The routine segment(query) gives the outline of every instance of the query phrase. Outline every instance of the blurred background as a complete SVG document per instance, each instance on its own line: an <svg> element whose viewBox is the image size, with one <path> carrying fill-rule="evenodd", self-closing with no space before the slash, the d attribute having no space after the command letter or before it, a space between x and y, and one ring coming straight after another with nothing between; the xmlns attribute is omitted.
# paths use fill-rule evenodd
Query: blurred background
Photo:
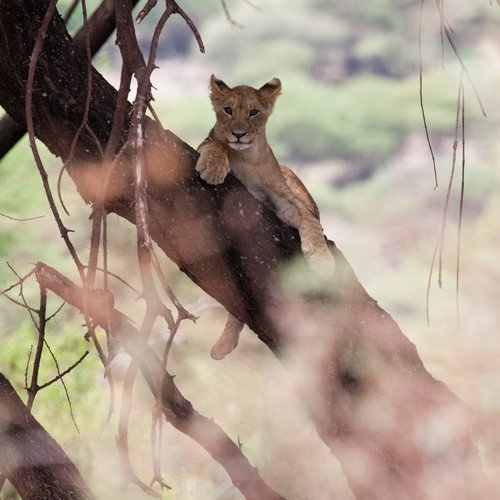
<svg viewBox="0 0 500 500"><path fill-rule="evenodd" d="M481 447L487 469L493 472L500 458L500 322L499 255L500 169L500 5L496 2L447 0L444 13L469 78L464 78L465 110L465 162L463 215L460 247L458 242L462 155L459 143L446 221L442 259L442 288L438 286L437 263L429 283L429 275L444 219L444 207L451 174L461 64L442 33L437 4L412 0L342 1L338 0L178 1L195 22L207 49L201 54L189 29L178 15L168 21L159 47L153 105L163 124L196 149L215 122L208 98L208 81L212 72L231 86L244 83L258 87L274 77L281 78L283 90L268 125L268 137L278 159L295 169L318 202L326 235L343 251L367 291L390 313L417 348L429 371L475 409L484 426L485 439ZM181 389L199 411L219 423L234 440L241 439L243 451L267 482L289 499L351 498L339 465L315 433L281 365L246 328L236 351L220 363L211 360L207 352L222 330L226 314L165 259L164 265L177 297L199 318L196 324L184 322L174 342L169 367ZM83 470L98 498L114 498L119 486L115 441L117 416L106 422L110 394L94 351L66 381L80 433L74 427L60 384L40 393L33 412ZM6 261L23 275L40 259L76 279L76 273L49 212L27 141L22 141L0 162L0 212L16 218L44 217L23 222L0 218L0 289L17 281ZM241 499L223 471L204 451L165 424L163 466L165 481L174 488L162 497L176 499ZM28 314L3 298L0 313L0 369L21 391L30 346L37 338ZM136 471L148 481L151 474L149 437L152 401L139 378L136 388L130 446ZM63 368L74 362L89 345L82 339L82 318L66 307L50 325L48 341ZM111 215L109 223L111 269L139 288L133 227ZM89 251L90 207L84 206L67 175L62 176L62 195L71 215L64 218L82 258ZM112 40L96 57L95 66L117 86L121 60ZM140 321L142 304L131 291L114 282L117 306ZM145 53L163 5L158 5L136 30ZM436 160L437 187L418 96L420 75L429 136ZM44 151L54 190L61 163ZM129 359L120 354L112 366L119 381ZM119 498L145 498L141 491L131 485ZM28 282L24 291L36 308L37 288ZM52 360L46 358L43 372L48 379L56 372ZM165 341L165 328L159 324L154 341L160 345ZM456 293L457 252L460 248L460 286ZM69 26L71 32L82 24L76 13ZM58 2L60 13L70 4L69 0ZM483 116L476 91L487 115ZM99 2L88 1L89 10ZM60 304L52 298L53 311Z"/></svg>

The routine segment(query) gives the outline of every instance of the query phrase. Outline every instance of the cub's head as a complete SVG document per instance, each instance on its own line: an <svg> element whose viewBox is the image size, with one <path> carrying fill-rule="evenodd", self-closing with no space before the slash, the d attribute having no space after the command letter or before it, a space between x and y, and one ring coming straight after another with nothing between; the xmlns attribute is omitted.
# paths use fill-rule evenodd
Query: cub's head
<svg viewBox="0 0 500 500"><path fill-rule="evenodd" d="M236 150L244 150L251 146L256 138L264 135L266 123L273 109L273 105L281 90L281 82L276 77L258 89L245 85L238 86L231 88L212 74L210 82L210 97L216 116L216 123L214 131L216 139Z"/></svg>

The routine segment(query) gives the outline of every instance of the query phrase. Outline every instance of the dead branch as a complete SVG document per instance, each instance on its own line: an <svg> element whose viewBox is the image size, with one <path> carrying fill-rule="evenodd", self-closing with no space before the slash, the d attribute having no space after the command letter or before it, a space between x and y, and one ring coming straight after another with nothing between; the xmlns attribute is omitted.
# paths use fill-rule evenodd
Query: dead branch
<svg viewBox="0 0 500 500"><path fill-rule="evenodd" d="M0 217L3 217L13 221L20 222L25 222L39 219L44 217L43 215L24 218L18 218L10 216L6 214L0 212Z"/></svg>
<svg viewBox="0 0 500 500"><path fill-rule="evenodd" d="M28 397L27 408L31 411L35 398L39 389L38 380L40 365L45 337L46 314L47 296L46 289L40 286L40 304L38 312L38 318L39 320L37 326L38 336L32 371L31 382L29 386L27 386Z"/></svg>
<svg viewBox="0 0 500 500"><path fill-rule="evenodd" d="M226 469L234 484L247 499L275 499L283 498L267 486L242 454L237 445L231 441L218 425L211 420L199 414L177 388L171 375L163 370L159 358L126 316L114 308L107 311L102 306L102 301L99 294L95 297L91 296L85 305L84 300L84 291L78 286L51 267L39 262L36 266L35 273L40 284L81 311L87 305L87 313L101 326L110 325L110 334L118 338L123 347L139 364L140 369L154 397L158 394L158 388L162 386L161 399L162 410L166 418L172 425L204 447L208 453Z"/></svg>
<svg viewBox="0 0 500 500"><path fill-rule="evenodd" d="M428 147L432 159L435 189L438 187L438 179L436 162L433 148L429 132L429 128L427 122L427 118L425 110L423 92L423 70L422 47L422 23L424 0L421 0L420 7L419 16L418 39L419 72L419 100L421 113Z"/></svg>
<svg viewBox="0 0 500 500"><path fill-rule="evenodd" d="M61 379L72 371L89 355L89 351L85 351L83 355L76 361L63 371L59 373L59 374L48 381L38 386L38 389L41 390L51 385Z"/></svg>

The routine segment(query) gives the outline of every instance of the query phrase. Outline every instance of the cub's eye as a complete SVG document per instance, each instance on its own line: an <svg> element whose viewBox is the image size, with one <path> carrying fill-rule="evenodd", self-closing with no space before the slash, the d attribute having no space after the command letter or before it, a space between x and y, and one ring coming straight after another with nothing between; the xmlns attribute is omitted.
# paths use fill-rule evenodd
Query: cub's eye
<svg viewBox="0 0 500 500"><path fill-rule="evenodd" d="M253 109L249 111L249 115L250 117L254 117L258 115L260 111L256 109Z"/></svg>
<svg viewBox="0 0 500 500"><path fill-rule="evenodd" d="M231 107L224 107L223 110L226 115L231 116L233 115L233 111Z"/></svg>

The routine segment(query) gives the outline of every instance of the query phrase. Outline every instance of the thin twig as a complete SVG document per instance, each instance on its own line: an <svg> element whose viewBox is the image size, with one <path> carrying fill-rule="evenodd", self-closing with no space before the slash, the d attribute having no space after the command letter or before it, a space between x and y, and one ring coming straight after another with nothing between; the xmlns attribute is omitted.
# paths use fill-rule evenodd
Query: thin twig
<svg viewBox="0 0 500 500"><path fill-rule="evenodd" d="M80 433L73 410L73 408L68 390L64 380L61 375L61 373L57 359L45 338L44 343L54 362L55 367L58 375L58 380L60 380L63 387L68 404L72 421L78 433Z"/></svg>
<svg viewBox="0 0 500 500"><path fill-rule="evenodd" d="M461 107L463 88L463 71L460 80L457 102L457 111L455 125L455 132L453 146L452 165L443 209L441 231L438 245L439 245L438 283L440 288L442 287L442 266L444 246L444 241L448 215L449 204L456 166L456 156L458 145L458 139Z"/></svg>
<svg viewBox="0 0 500 500"><path fill-rule="evenodd" d="M31 410L36 396L39 390L38 381L41 360L45 338L47 296L47 292L46 288L39 284L40 296L40 304L38 312L39 321L38 322L38 338L33 363L32 373L30 386L27 387L28 395L27 406L29 410Z"/></svg>
<svg viewBox="0 0 500 500"><path fill-rule="evenodd" d="M137 16L135 20L139 23L141 23L143 19L147 16L152 9L156 6L157 0L148 0L146 4Z"/></svg>
<svg viewBox="0 0 500 500"><path fill-rule="evenodd" d="M62 380L63 377L69 373L74 369L89 355L89 351L85 351L83 355L75 362L71 365L65 370L54 377L50 380L38 386L38 389L41 390L51 385L59 380Z"/></svg>
<svg viewBox="0 0 500 500"><path fill-rule="evenodd" d="M17 218L0 212L0 216L11 220L19 222L23 222L30 221L42 218L44 217L43 215L25 218Z"/></svg>
<svg viewBox="0 0 500 500"><path fill-rule="evenodd" d="M21 307L32 313L36 314L37 310L28 305L25 301L22 302L15 299L11 297L6 293L2 293L3 296L8 300L16 305Z"/></svg>
<svg viewBox="0 0 500 500"><path fill-rule="evenodd" d="M107 275L108 275L114 278L122 283L139 296L141 295L140 291L131 285L125 280L116 274L108 270L109 271L106 271ZM105 272L104 268L98 267L97 266L96 270L104 273Z"/></svg>
<svg viewBox="0 0 500 500"><path fill-rule="evenodd" d="M34 274L35 270L36 269L33 269L23 277L19 277L19 276L12 266L7 262L7 265L15 275L19 278L17 282L2 291L0 291L0 295L2 295L10 291L16 287L22 285L23 282L27 280L30 276Z"/></svg>
<svg viewBox="0 0 500 500"><path fill-rule="evenodd" d="M163 433L163 429L162 406L161 401L153 406L152 413L152 421L150 437L151 442L153 466L153 475L149 486L151 487L157 482L163 490L165 488L168 490L173 489L162 479L161 468L161 446Z"/></svg>
<svg viewBox="0 0 500 500"><path fill-rule="evenodd" d="M153 250L152 255L152 262L161 284L164 290L167 294L169 298L176 308L181 319L188 319L195 322L198 318L185 309L179 301L173 292L173 291L169 285L164 273L160 265L157 257L155 252Z"/></svg>
<svg viewBox="0 0 500 500"><path fill-rule="evenodd" d="M90 105L92 94L93 73L92 60L92 53L90 44L90 40L88 20L86 4L86 0L81 0L83 21L83 25L85 45L85 50L87 58L87 82L85 103L82 121L73 138L71 145L69 154L60 171L57 183L57 191L60 202L65 212L69 215L69 213L62 198L61 189L61 182L62 176L72 162L77 143L84 129L87 130L94 141L100 153L102 159L104 155L100 142L88 125L88 117L90 110Z"/></svg>
<svg viewBox="0 0 500 500"><path fill-rule="evenodd" d="M66 304L66 302L62 302L60 306L56 309L54 313L53 313L45 319L47 323L55 317L62 309Z"/></svg>
<svg viewBox="0 0 500 500"><path fill-rule="evenodd" d="M127 482L131 482L137 485L147 493L157 496L156 492L149 487L137 477L133 471L130 459L130 454L128 444L128 437L129 423L132 406L133 389L141 361L134 356L131 360L124 379L122 395L122 400L120 409L117 444L120 454L120 462L122 474Z"/></svg>
<svg viewBox="0 0 500 500"><path fill-rule="evenodd" d="M462 103L461 107L462 111L462 115L461 119L462 123L462 154L461 177L461 182L458 225L457 240L457 251L456 274L456 305L457 325L460 329L460 273L461 251L461 237L463 217L464 194L465 186L465 164L466 160L465 155L465 103L464 90L462 87Z"/></svg>
<svg viewBox="0 0 500 500"><path fill-rule="evenodd" d="M175 2L172 2L175 4L175 8L174 12L180 15L186 23L192 32L197 42L199 49L201 53L205 53L205 47L201 36L197 28L194 23L191 19L181 7Z"/></svg>
<svg viewBox="0 0 500 500"><path fill-rule="evenodd" d="M445 17L443 12L439 5L439 0L437 0L438 10L440 16L441 24L442 28L455 55L461 66L462 70L470 84L474 93L483 115L485 117L487 116L482 102L478 92L470 75L468 71L457 47L452 36L453 31Z"/></svg>
<svg viewBox="0 0 500 500"><path fill-rule="evenodd" d="M42 182L49 205L61 235L74 261L83 283L85 279L83 272L83 266L69 237L67 228L63 224L55 203L48 180L48 177L37 148L35 138L33 116L33 97L35 73L49 24L55 12L57 0L50 0L50 2L42 22L33 49L29 66L28 75L26 86L25 113L30 145Z"/></svg>
<svg viewBox="0 0 500 500"><path fill-rule="evenodd" d="M80 1L81 0L73 0L71 4L68 8L64 15L64 16L63 20L66 25L74 12Z"/></svg>
<svg viewBox="0 0 500 500"><path fill-rule="evenodd" d="M226 18L229 22L232 25L239 28L243 28L243 25L234 20L230 13L225 0L220 0L221 4L222 7L225 14Z"/></svg>
<svg viewBox="0 0 500 500"><path fill-rule="evenodd" d="M18 302L6 295L5 296L11 301L16 303L27 310L30 317L35 328L38 329L38 325L34 315L39 313L38 311L29 306L24 295L24 290L23 286L25 280L21 278L21 277L9 263L6 264L12 272L18 279L19 292L18 293L19 297L21 297L22 302Z"/></svg>
<svg viewBox="0 0 500 500"><path fill-rule="evenodd" d="M28 352L28 357L25 368L24 377L24 387L27 388L28 386L28 375L31 358L33 350L33 346L31 343L29 353Z"/></svg>
<svg viewBox="0 0 500 500"><path fill-rule="evenodd" d="M436 189L438 186L437 170L434 152L433 149L429 133L424 104L423 93L423 74L422 51L422 45L421 41L422 33L422 21L424 0L421 0L419 23L418 45L419 59L419 92L420 106L427 142L429 150L431 155L433 166L434 178L435 184L434 188Z"/></svg>

